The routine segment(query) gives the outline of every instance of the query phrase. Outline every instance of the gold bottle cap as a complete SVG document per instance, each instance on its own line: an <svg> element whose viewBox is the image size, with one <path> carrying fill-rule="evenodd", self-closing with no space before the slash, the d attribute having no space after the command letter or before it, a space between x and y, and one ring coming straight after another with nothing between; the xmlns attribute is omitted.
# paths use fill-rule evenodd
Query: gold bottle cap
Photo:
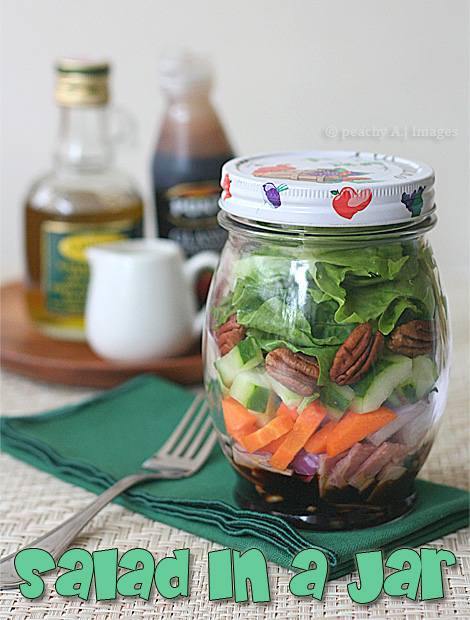
<svg viewBox="0 0 470 620"><path fill-rule="evenodd" d="M93 61L88 59L68 58L63 58L58 61L56 68L57 72L57 79L55 91L55 100L60 105L70 107L84 107L99 106L107 103L109 98L108 83L108 76L110 68L109 63L104 61Z"/></svg>

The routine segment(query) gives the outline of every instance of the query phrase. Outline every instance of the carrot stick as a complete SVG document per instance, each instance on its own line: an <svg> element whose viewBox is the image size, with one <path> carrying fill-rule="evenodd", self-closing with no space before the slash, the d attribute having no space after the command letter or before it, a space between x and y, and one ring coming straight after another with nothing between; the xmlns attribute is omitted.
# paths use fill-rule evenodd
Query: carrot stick
<svg viewBox="0 0 470 620"><path fill-rule="evenodd" d="M306 451L312 454L319 453L326 453L326 443L328 435L332 432L333 429L337 426L338 422L331 420L314 434L310 437L304 447Z"/></svg>
<svg viewBox="0 0 470 620"><path fill-rule="evenodd" d="M257 430L256 420L257 420L256 416L252 414L242 405L237 401L231 397L227 397L222 401L222 405L226 429L228 434L232 436L239 441L241 437L254 432Z"/></svg>
<svg viewBox="0 0 470 620"><path fill-rule="evenodd" d="M270 452L272 455L276 451L283 441L285 436L281 436L274 440L270 442L270 443L263 447L263 451Z"/></svg>
<svg viewBox="0 0 470 620"><path fill-rule="evenodd" d="M264 447L272 441L283 435L292 429L294 422L290 416L286 415L278 415L263 427L250 434L240 438L240 442L248 452L252 453Z"/></svg>
<svg viewBox="0 0 470 620"><path fill-rule="evenodd" d="M270 464L278 469L285 470L297 453L301 450L327 414L327 410L322 404L317 401L313 401L299 414L291 431L285 436L284 440L273 455Z"/></svg>
<svg viewBox="0 0 470 620"><path fill-rule="evenodd" d="M282 402L281 403L277 411L277 415L289 415L295 421L298 415L299 415L296 409L292 409L288 408L286 404Z"/></svg>
<svg viewBox="0 0 470 620"><path fill-rule="evenodd" d="M358 442L396 418L396 414L391 410L383 406L375 411L363 414L359 414L352 411L347 412L328 436L326 442L327 454L332 457L351 447L354 443Z"/></svg>

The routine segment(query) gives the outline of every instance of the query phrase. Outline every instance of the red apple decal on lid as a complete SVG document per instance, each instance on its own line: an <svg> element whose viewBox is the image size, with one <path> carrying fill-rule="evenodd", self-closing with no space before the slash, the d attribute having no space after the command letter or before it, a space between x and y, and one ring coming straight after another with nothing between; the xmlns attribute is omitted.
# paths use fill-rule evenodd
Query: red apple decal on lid
<svg viewBox="0 0 470 620"><path fill-rule="evenodd" d="M372 193L370 189L363 189L358 192L350 187L344 187L339 193L337 189L330 192L334 195L332 205L336 212L342 217L350 219L358 212L366 208L372 200Z"/></svg>
<svg viewBox="0 0 470 620"><path fill-rule="evenodd" d="M230 192L230 187L231 181L227 172L224 177L223 181L221 185L222 189L225 190L224 200L231 198L232 196Z"/></svg>

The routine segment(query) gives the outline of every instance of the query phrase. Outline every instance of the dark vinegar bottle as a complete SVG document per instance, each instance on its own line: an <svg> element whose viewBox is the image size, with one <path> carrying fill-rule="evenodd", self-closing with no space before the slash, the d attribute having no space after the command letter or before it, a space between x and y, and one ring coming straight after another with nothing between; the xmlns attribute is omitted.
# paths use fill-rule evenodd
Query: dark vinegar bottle
<svg viewBox="0 0 470 620"><path fill-rule="evenodd" d="M160 84L167 98L167 106L158 139L152 167L159 236L177 241L188 257L202 251L220 252L225 242L227 234L218 224L217 217L220 192L220 176L223 163L234 156L226 136L209 97L212 79L210 65L202 58L185 52L166 56L162 60L160 71ZM210 278L208 274L198 283L198 295L203 298Z"/></svg>

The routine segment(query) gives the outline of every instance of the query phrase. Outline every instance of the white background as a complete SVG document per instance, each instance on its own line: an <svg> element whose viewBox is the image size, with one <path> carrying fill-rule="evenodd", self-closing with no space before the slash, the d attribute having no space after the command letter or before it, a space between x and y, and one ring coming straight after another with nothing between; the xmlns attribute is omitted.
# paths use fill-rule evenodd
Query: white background
<svg viewBox="0 0 470 620"><path fill-rule="evenodd" d="M139 144L118 155L118 165L135 176L145 197L148 216L153 218L149 164L157 130L163 111L163 100L157 84L158 55L166 48L182 46L211 55L216 71L215 103L238 155L265 151L316 148L374 151L423 160L435 169L439 222L431 238L445 278L468 279L468 3L464 0L442 1L420 0L363 0L359 2L344 0L113 0L1 0L1 64L2 142L1 254L3 282L23 274L22 203L29 184L50 167L58 117L52 98L54 80L53 65L58 56L81 54L108 58L113 62L112 89L114 104L128 109L139 122ZM412 137L413 127L428 131L449 130L457 135L441 139ZM343 137L343 130L372 130L386 130L387 137ZM329 126L338 129L336 139L325 135ZM393 131L402 133L407 127L408 138L392 136Z"/></svg>

